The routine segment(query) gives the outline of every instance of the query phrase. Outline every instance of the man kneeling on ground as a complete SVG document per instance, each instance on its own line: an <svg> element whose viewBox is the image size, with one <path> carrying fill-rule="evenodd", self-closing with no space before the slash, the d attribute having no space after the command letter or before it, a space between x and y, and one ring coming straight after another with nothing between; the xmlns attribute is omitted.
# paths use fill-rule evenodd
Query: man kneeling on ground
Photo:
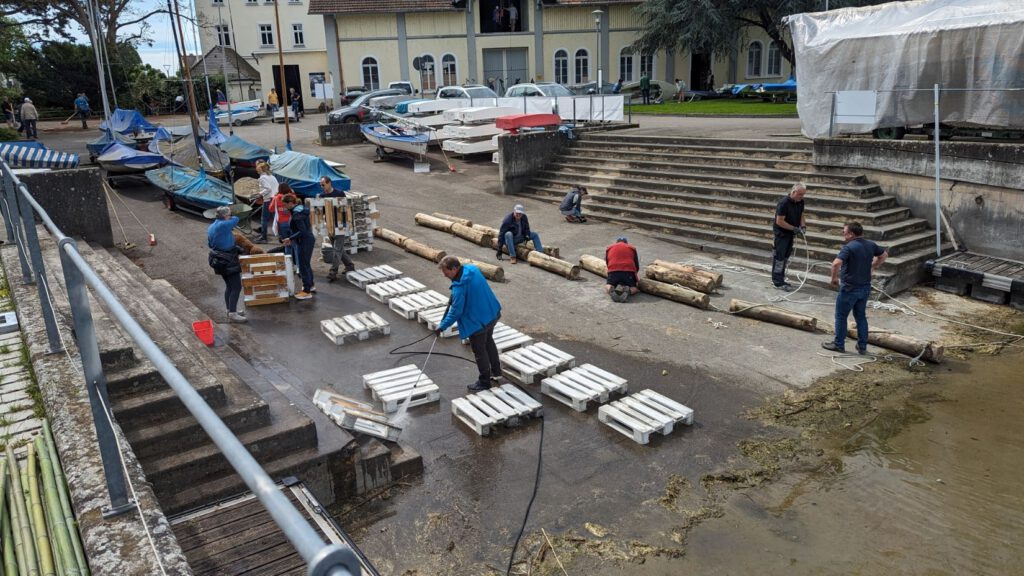
<svg viewBox="0 0 1024 576"><path fill-rule="evenodd" d="M563 199L559 207L561 215L565 217L566 221L572 223L582 223L586 222L586 218L582 214L582 197L588 194L587 190L584 186L574 185Z"/></svg>
<svg viewBox="0 0 1024 576"><path fill-rule="evenodd" d="M543 253L543 247L538 234L530 230L529 221L521 204L516 204L513 212L506 216L502 222L499 231L496 258L501 261L503 245L507 249L512 265L518 262L516 245L532 240L536 251Z"/></svg>
<svg viewBox="0 0 1024 576"><path fill-rule="evenodd" d="M638 283L639 259L637 249L629 244L626 236L619 236L615 243L606 249L607 280L604 291L616 302L626 302L629 296L639 292Z"/></svg>

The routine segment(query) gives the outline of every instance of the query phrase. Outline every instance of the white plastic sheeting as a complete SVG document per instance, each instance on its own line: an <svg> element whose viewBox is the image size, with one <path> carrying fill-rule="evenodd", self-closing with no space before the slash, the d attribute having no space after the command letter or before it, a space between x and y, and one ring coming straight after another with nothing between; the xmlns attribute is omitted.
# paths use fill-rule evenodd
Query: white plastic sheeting
<svg viewBox="0 0 1024 576"><path fill-rule="evenodd" d="M572 97L535 97L458 99L444 100L447 108L461 108L495 106L517 110L516 113L535 114L543 114L558 113L562 119L573 121L624 121L624 95L588 95ZM434 106L418 103L409 105L409 110L418 112ZM448 106L448 102L461 104Z"/></svg>
<svg viewBox="0 0 1024 576"><path fill-rule="evenodd" d="M923 0L794 15L787 18L794 44L798 91L798 109L804 135L813 138L828 136L834 91L875 90L878 94L875 122L857 126L858 130L915 125L934 122L933 84L949 89L975 89L941 93L940 121L1016 127L1024 126L1024 93L998 89L1024 89L1024 0Z"/></svg>

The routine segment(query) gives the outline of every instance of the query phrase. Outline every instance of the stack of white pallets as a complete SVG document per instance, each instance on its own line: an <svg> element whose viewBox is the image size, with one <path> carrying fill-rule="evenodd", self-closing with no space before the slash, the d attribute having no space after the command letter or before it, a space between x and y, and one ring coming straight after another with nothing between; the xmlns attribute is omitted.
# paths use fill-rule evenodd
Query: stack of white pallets
<svg viewBox="0 0 1024 576"><path fill-rule="evenodd" d="M418 320L426 324L429 330L433 331L437 329L445 314L447 309L446 307L440 307L423 310L418 313ZM448 338L459 335L458 331L457 324L454 324L439 335L443 338Z"/></svg>
<svg viewBox="0 0 1024 576"><path fill-rule="evenodd" d="M625 394L628 387L627 380L589 364L579 366L541 380L541 392L546 395L580 412L586 411L589 402L597 402L602 404L608 401L610 393Z"/></svg>
<svg viewBox="0 0 1024 576"><path fill-rule="evenodd" d="M337 345L343 345L345 339L354 336L360 341L369 339L371 333L378 333L385 336L390 335L390 324L374 312L368 311L321 321L321 330L327 338Z"/></svg>
<svg viewBox="0 0 1024 576"><path fill-rule="evenodd" d="M503 353L499 356L503 372L511 375L522 383L532 383L538 375L545 376L550 376L561 370L575 365L574 357L543 342L540 342Z"/></svg>
<svg viewBox="0 0 1024 576"><path fill-rule="evenodd" d="M343 233L347 237L346 246L350 253L354 254L359 251L373 251L374 231L378 226L378 221L380 214L376 206L376 202L380 197L376 195L369 195L352 191L348 191L345 198L348 202L348 225Z"/></svg>
<svg viewBox="0 0 1024 576"><path fill-rule="evenodd" d="M419 311L437 308L443 309L448 302L448 297L432 290L424 291L390 299L388 303L389 308L405 318L411 320L417 319Z"/></svg>
<svg viewBox="0 0 1024 576"><path fill-rule="evenodd" d="M497 143L491 138L506 132L496 127L495 120L501 117L521 113L518 108L491 106L482 106L450 110L445 112L445 118L458 124L449 124L443 128L442 137L446 138L441 145L443 150L464 155L480 153L491 153L497 151Z"/></svg>
<svg viewBox="0 0 1024 576"><path fill-rule="evenodd" d="M342 396L328 390L318 389L315 393L313 399L314 404L342 428L391 441L397 441L401 431L399 427L393 425L386 414L375 410L373 406Z"/></svg>
<svg viewBox="0 0 1024 576"><path fill-rule="evenodd" d="M403 277L392 280L385 281L368 285L366 289L367 294L372 298L380 302L385 303L394 298L426 290L425 286L417 281L407 277Z"/></svg>
<svg viewBox="0 0 1024 576"><path fill-rule="evenodd" d="M418 368L413 365L406 365L397 368L369 374L363 376L364 387L370 389L375 400L381 401L384 413L396 412L400 406L408 400L408 407L417 406L438 401L440 397L438 386Z"/></svg>
<svg viewBox="0 0 1024 576"><path fill-rule="evenodd" d="M522 390L511 384L504 385L452 400L452 414L481 436L487 436L497 425L516 426L522 420L542 415L542 405Z"/></svg>
<svg viewBox="0 0 1024 576"><path fill-rule="evenodd" d="M528 336L509 326L499 321L495 326L493 333L493 337L498 351L502 352L532 343L533 341L532 337ZM469 339L463 339L462 344L469 344Z"/></svg>
<svg viewBox="0 0 1024 576"><path fill-rule="evenodd" d="M346 279L351 283L364 290L370 284L394 279L402 276L402 272L388 265L381 265L349 272L346 275Z"/></svg>
<svg viewBox="0 0 1024 576"><path fill-rule="evenodd" d="M693 425L693 410L658 393L647 389L600 407L598 413L598 420L641 444L647 444L651 434L657 432L666 435L672 432L674 424L679 423Z"/></svg>

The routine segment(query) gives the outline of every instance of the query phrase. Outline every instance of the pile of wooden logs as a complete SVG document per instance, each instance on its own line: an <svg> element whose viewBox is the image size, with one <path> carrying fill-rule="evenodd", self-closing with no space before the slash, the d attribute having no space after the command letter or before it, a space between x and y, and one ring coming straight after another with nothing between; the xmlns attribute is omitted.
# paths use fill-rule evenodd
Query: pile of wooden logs
<svg viewBox="0 0 1024 576"><path fill-rule="evenodd" d="M703 293L712 293L721 285L722 279L721 274L692 267L659 260L655 260L652 264L645 267L644 273L647 278L665 283L687 287Z"/></svg>
<svg viewBox="0 0 1024 576"><path fill-rule="evenodd" d="M448 254L444 251L431 247L388 229L379 227L374 232L377 237L396 245L409 252L437 263ZM460 257L459 260L464 264L468 263L476 265L487 280L499 282L504 282L504 270L499 266Z"/></svg>
<svg viewBox="0 0 1024 576"><path fill-rule="evenodd" d="M708 308L710 300L708 295L689 288L646 278L638 278L638 287L643 292L704 309ZM584 269L602 277L607 277L607 266L604 259L589 255L581 255L580 260L580 266Z"/></svg>

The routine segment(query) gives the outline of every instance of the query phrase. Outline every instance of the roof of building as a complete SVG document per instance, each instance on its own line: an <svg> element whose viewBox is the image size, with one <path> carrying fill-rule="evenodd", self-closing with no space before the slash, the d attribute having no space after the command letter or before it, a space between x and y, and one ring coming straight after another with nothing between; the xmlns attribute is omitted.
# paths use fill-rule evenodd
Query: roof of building
<svg viewBox="0 0 1024 576"><path fill-rule="evenodd" d="M260 80L260 74L245 58L239 55L236 51L228 47L216 46L201 57L194 55L186 55L186 61L190 69L194 73L201 71L201 64L203 60L207 60L207 72L213 74L220 74L223 68L221 63L226 57L229 80Z"/></svg>
<svg viewBox="0 0 1024 576"><path fill-rule="evenodd" d="M465 2L457 6L452 6L452 0L310 0L308 14L368 13L388 13L411 12L440 11L461 11L465 9ZM614 4L639 4L644 0L557 0L557 3L545 1L544 7L605 5Z"/></svg>

